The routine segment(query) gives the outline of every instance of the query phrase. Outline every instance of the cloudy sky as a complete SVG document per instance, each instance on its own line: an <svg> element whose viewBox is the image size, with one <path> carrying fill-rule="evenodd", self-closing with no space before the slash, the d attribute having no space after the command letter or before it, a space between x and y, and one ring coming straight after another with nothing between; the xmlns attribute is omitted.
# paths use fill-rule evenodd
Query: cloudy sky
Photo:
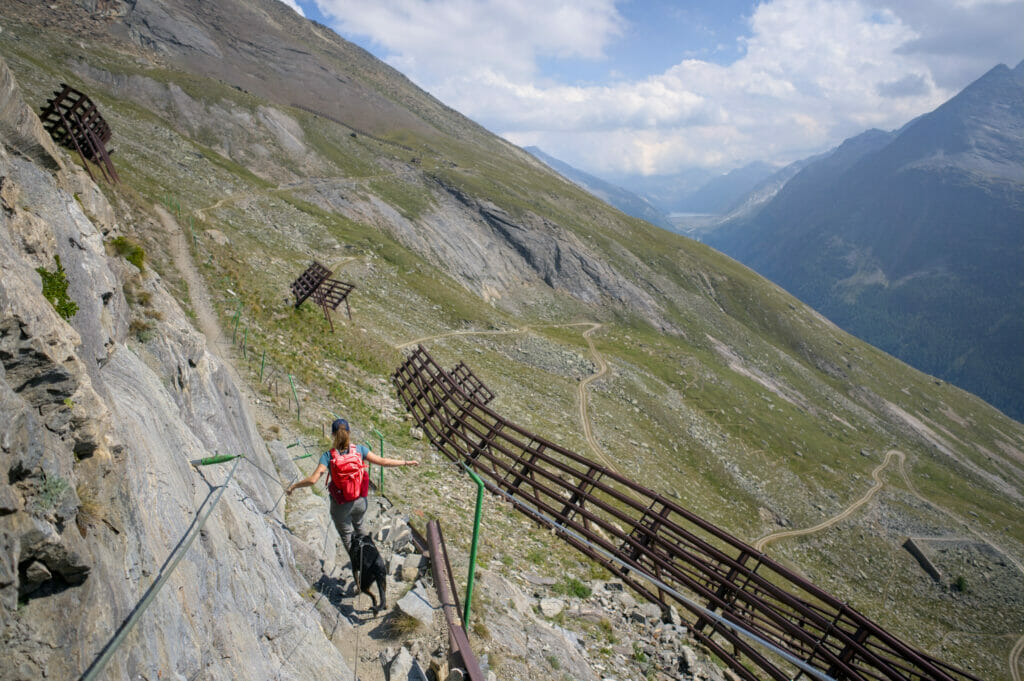
<svg viewBox="0 0 1024 681"><path fill-rule="evenodd" d="M693 166L726 170L759 160L783 164L826 149L869 128L894 129L937 106L999 62L1014 66L1024 58L1024 0L592 0L283 0L394 66L431 94L515 144L539 146L548 153L592 173L608 177L630 174L671 174Z"/></svg>

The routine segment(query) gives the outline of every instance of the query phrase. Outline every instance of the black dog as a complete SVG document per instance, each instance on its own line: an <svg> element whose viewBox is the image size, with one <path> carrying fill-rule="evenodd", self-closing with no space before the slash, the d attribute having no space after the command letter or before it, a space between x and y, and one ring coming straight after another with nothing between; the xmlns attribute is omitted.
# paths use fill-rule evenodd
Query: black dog
<svg viewBox="0 0 1024 681"><path fill-rule="evenodd" d="M373 602L373 610L375 614L381 609L386 607L386 585L387 569L383 559L369 535L358 535L353 538L352 546L349 552L355 583L359 592L368 594ZM375 582L380 598L380 605L369 590Z"/></svg>

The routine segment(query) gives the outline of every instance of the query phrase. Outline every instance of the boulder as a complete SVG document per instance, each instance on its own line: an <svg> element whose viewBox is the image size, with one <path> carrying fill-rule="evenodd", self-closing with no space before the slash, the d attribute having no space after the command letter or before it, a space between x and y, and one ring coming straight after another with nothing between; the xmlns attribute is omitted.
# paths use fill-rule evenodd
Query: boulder
<svg viewBox="0 0 1024 681"><path fill-rule="evenodd" d="M425 627L431 626L433 622L435 607L432 603L422 583L418 583L415 587L398 601L397 606L400 611L405 614L416 619Z"/></svg>

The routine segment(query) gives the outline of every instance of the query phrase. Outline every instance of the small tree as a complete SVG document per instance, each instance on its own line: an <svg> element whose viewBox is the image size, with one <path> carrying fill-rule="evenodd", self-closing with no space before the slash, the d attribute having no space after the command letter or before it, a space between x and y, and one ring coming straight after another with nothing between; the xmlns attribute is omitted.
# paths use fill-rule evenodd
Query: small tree
<svg viewBox="0 0 1024 681"><path fill-rule="evenodd" d="M45 298L50 301L57 313L66 320L74 316L78 310L78 305L67 296L68 281L59 256L55 255L55 263L56 269L52 272L42 267L36 268L42 279L42 292Z"/></svg>

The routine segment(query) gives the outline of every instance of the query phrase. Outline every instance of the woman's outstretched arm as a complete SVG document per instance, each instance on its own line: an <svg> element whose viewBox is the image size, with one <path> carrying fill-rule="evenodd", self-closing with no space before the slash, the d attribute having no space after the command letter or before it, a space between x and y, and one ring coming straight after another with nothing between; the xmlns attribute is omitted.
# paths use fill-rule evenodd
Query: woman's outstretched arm
<svg viewBox="0 0 1024 681"><path fill-rule="evenodd" d="M318 464L317 468L310 475L303 479L293 483L286 489L286 493L290 495L293 490L302 487L312 486L317 482L323 473L328 469L324 464Z"/></svg>
<svg viewBox="0 0 1024 681"><path fill-rule="evenodd" d="M400 460L381 457L369 452L366 456L366 461L373 464L385 467L415 466L419 463L414 460Z"/></svg>

